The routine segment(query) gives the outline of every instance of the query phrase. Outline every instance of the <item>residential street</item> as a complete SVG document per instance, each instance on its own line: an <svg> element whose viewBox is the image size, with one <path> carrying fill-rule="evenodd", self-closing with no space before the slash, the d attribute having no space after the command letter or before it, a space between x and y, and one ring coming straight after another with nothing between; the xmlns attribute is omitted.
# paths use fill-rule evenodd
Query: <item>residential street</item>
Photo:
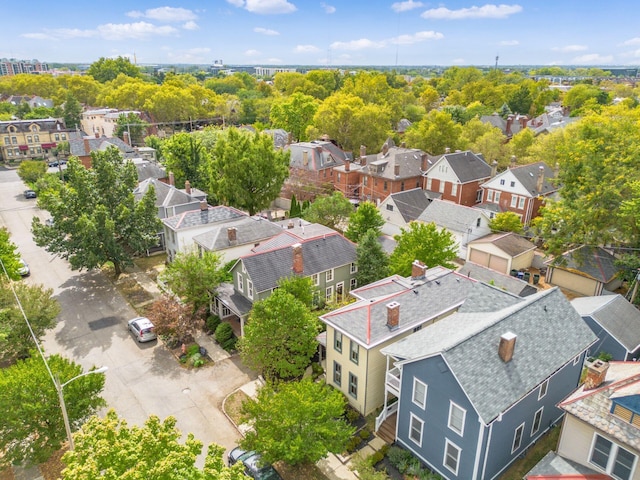
<svg viewBox="0 0 640 480"><path fill-rule="evenodd" d="M93 366L107 366L105 391L103 395L110 407L131 424L142 424L149 415L154 414L162 418L171 415L177 418L177 426L183 434L192 433L206 445L215 442L230 450L239 437L239 433L221 411L221 404L226 395L254 378L253 374L242 366L237 357L221 361L202 369L189 370L182 367L162 344L156 341L138 345L126 329L126 321L135 316L134 312L103 274L96 272L72 272L64 260L54 257L33 243L30 232L31 218L36 215L45 220L48 213L36 208L36 200L26 200L23 195L25 186L14 171L0 168L0 227L5 226L11 233L11 240L18 245L21 254L31 268L31 276L23 281L42 284L52 289L62 308L56 327L45 336L44 347L47 354L59 353L77 362L87 369Z"/></svg>

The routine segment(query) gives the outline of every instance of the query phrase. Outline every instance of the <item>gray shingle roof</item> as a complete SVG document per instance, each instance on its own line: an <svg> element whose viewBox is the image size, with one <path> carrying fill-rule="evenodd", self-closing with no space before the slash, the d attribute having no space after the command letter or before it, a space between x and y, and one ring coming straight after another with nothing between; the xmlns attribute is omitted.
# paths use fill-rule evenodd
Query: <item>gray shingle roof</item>
<svg viewBox="0 0 640 480"><path fill-rule="evenodd" d="M581 316L589 316L602 326L606 331L623 345L630 353L640 347L640 311L622 296L618 294L612 295L589 297L580 297L571 301L571 303Z"/></svg>
<svg viewBox="0 0 640 480"><path fill-rule="evenodd" d="M512 232L502 233L491 234L473 241L469 243L472 245L478 243L492 243L511 257L516 257L520 255L536 248L535 244L532 243L523 237Z"/></svg>
<svg viewBox="0 0 640 480"><path fill-rule="evenodd" d="M557 478L564 475L594 475L599 473L594 470L564 458L558 455L554 452L550 450L536 465L536 466L527 473L524 478L529 478L532 476L552 476L552 478ZM567 480L574 478L577 480L581 477L570 477ZM602 478L611 478L603 476ZM586 478L582 477L585 480Z"/></svg>
<svg viewBox="0 0 640 480"><path fill-rule="evenodd" d="M581 246L545 263L555 268L575 271L601 282L607 283L614 279L621 270L614 265L615 257L601 247Z"/></svg>
<svg viewBox="0 0 640 480"><path fill-rule="evenodd" d="M167 175L166 170L160 165L154 162L146 161L135 161L136 168L138 173L138 181L143 181L151 178L156 179L165 178Z"/></svg>
<svg viewBox="0 0 640 480"><path fill-rule="evenodd" d="M205 210L192 210L164 219L163 222L170 228L174 230L180 230L227 221L239 218L247 215L244 213L231 207L221 206L209 207Z"/></svg>
<svg viewBox="0 0 640 480"><path fill-rule="evenodd" d="M486 215L483 211L476 208L459 205L445 200L433 199L427 207L420 215L417 220L426 223L435 223L437 227L446 229L453 232L466 233L469 227L475 227L479 218Z"/></svg>
<svg viewBox="0 0 640 480"><path fill-rule="evenodd" d="M612 399L628 396L640 396L640 363L634 362L609 362L605 383L601 387L588 391L581 387L569 396L559 407L609 436L630 447L637 451L640 450L640 429L634 425L611 413Z"/></svg>
<svg viewBox="0 0 640 480"><path fill-rule="evenodd" d="M558 190L558 187L551 183L548 179L553 179L555 174L552 168L551 168L543 162L536 162L536 163L514 167L510 170L515 177L532 196L543 195L549 195ZM538 191L537 186L537 180L541 165L544 169L544 178L541 191Z"/></svg>
<svg viewBox="0 0 640 480"><path fill-rule="evenodd" d="M133 192L135 199L140 200L152 184L155 189L156 201L155 205L158 207L167 207L199 202L197 199L176 188L165 183L155 178L149 178L139 183L139 184Z"/></svg>
<svg viewBox="0 0 640 480"><path fill-rule="evenodd" d="M492 285L511 293L523 297L531 295L539 291L536 287L524 281L512 276L503 274L472 262L468 261L458 269L459 273Z"/></svg>
<svg viewBox="0 0 640 480"><path fill-rule="evenodd" d="M309 142L301 142L292 144L287 147L291 152L290 159L290 167L315 171L327 168L339 166L343 165L351 156L329 141L316 140ZM304 152L307 152L307 159L305 165Z"/></svg>
<svg viewBox="0 0 640 480"><path fill-rule="evenodd" d="M303 262L303 276L307 277L320 272L350 264L356 261L355 245L340 234L334 233L332 235L301 241ZM293 255L291 246L286 246L281 248L245 256L240 258L252 281L255 291L259 293L276 287L280 278L291 276L293 271Z"/></svg>
<svg viewBox="0 0 640 480"><path fill-rule="evenodd" d="M398 147L393 145L388 148L387 154L380 153L366 156L367 165L362 168L362 172L371 176L385 179L396 180L418 177L422 175L422 156L427 154L421 150ZM395 173L395 167L399 165L399 172L397 176Z"/></svg>
<svg viewBox="0 0 640 480"><path fill-rule="evenodd" d="M118 148L125 158L132 158L135 154L135 150L130 146L117 137L102 137L98 138L93 137L89 138L73 139L69 140L70 150L70 154L74 156L85 156L94 151L103 151L110 146L114 146ZM87 144L89 149L87 152L86 148Z"/></svg>
<svg viewBox="0 0 640 480"><path fill-rule="evenodd" d="M487 179L491 176L491 168L482 157L468 150L463 152L446 153L437 158L439 159L444 157L461 183L465 183Z"/></svg>
<svg viewBox="0 0 640 480"><path fill-rule="evenodd" d="M240 219L218 225L204 233L194 236L193 240L205 249L209 251L218 251L240 245L254 244L279 234L283 231L281 227L261 217L255 216L253 217L241 217ZM228 228L236 228L236 240L232 242L229 241Z"/></svg>
<svg viewBox="0 0 640 480"><path fill-rule="evenodd" d="M46 119L20 120L0 121L0 133L7 133L10 126L15 127L18 132L29 132L32 125L37 125L41 130L53 132L63 131L67 130L58 130L64 127L64 123L62 119L50 118Z"/></svg>
<svg viewBox="0 0 640 480"><path fill-rule="evenodd" d="M390 194L392 199L405 222L409 222L417 219L422 212L427 208L432 199L432 195L420 188L413 189Z"/></svg>
<svg viewBox="0 0 640 480"><path fill-rule="evenodd" d="M518 401L566 363L580 354L597 340L589 328L557 287L522 299L514 305L493 311L476 308L480 312L474 312L471 303L460 311L383 349L383 353L411 362L434 355L442 355L485 424L489 422ZM500 336L511 331L517 336L513 359L505 364L498 355Z"/></svg>

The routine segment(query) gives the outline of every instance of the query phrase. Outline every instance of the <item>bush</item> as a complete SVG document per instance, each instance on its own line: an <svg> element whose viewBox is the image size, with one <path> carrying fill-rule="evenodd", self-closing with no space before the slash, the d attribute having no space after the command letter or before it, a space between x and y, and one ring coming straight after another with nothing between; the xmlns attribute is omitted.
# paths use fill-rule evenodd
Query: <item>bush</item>
<svg viewBox="0 0 640 480"><path fill-rule="evenodd" d="M206 327L207 332L212 333L214 333L221 322L220 318L216 315L211 315L207 317L205 325Z"/></svg>
<svg viewBox="0 0 640 480"><path fill-rule="evenodd" d="M408 451L396 446L393 446L388 449L387 456L390 462L400 473L404 473L408 467L413 457L413 455Z"/></svg>
<svg viewBox="0 0 640 480"><path fill-rule="evenodd" d="M197 344L193 344L188 347L186 352L187 354L187 356L192 357L197 354L199 355L199 347Z"/></svg>
<svg viewBox="0 0 640 480"><path fill-rule="evenodd" d="M229 323L224 322L219 324L215 331L215 338L217 342L221 345L221 347L227 351L233 350L235 346L237 340Z"/></svg>
<svg viewBox="0 0 640 480"><path fill-rule="evenodd" d="M346 408L345 414L346 418L349 423L353 423L357 421L360 417L360 416L359 412L349 405Z"/></svg>

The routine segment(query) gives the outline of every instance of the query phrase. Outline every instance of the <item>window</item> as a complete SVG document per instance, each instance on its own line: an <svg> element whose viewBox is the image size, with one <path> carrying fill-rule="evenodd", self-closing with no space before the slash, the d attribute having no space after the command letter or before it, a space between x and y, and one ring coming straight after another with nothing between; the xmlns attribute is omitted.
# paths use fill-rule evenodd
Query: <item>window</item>
<svg viewBox="0 0 640 480"><path fill-rule="evenodd" d="M28 135L30 136L27 136L27 143L33 143L32 136Z"/></svg>
<svg viewBox="0 0 640 480"><path fill-rule="evenodd" d="M16 145L18 143L17 141L17 137L13 136L12 138L11 136L12 142L12 144Z"/></svg>
<svg viewBox="0 0 640 480"><path fill-rule="evenodd" d="M341 365L338 363L334 361L333 364L334 364L333 375L333 381L336 385L340 386L341 384Z"/></svg>
<svg viewBox="0 0 640 480"><path fill-rule="evenodd" d="M590 459L590 463L596 465L615 478L621 480L627 480L631 478L636 460L636 456L627 450L597 434L596 433L594 440Z"/></svg>
<svg viewBox="0 0 640 480"><path fill-rule="evenodd" d="M500 199L500 196L501 192L497 191L494 194L494 203L499 203Z"/></svg>
<svg viewBox="0 0 640 480"><path fill-rule="evenodd" d="M536 411L533 422L532 426L531 433L532 436L538 432L541 424L543 411L544 407L541 407L540 409Z"/></svg>
<svg viewBox="0 0 640 480"><path fill-rule="evenodd" d="M4 144L6 145L10 145L11 141L10 143L10 137L6 136L8 137L4 137Z"/></svg>
<svg viewBox="0 0 640 480"><path fill-rule="evenodd" d="M59 134L56 134L54 135L55 141L59 141L60 139L60 138Z"/></svg>
<svg viewBox="0 0 640 480"><path fill-rule="evenodd" d="M334 274L333 269L329 269L331 270L326 271L325 278L326 282L329 282L333 280L333 278Z"/></svg>
<svg viewBox="0 0 640 480"><path fill-rule="evenodd" d="M339 352L341 353L342 351L342 333L336 330L334 330L334 349Z"/></svg>
<svg viewBox="0 0 640 480"><path fill-rule="evenodd" d="M350 340L350 359L353 363L358 364L359 358L359 346L357 343L352 340Z"/></svg>
<svg viewBox="0 0 640 480"><path fill-rule="evenodd" d="M478 190L476 193L476 203L480 203L482 201L483 191L484 190Z"/></svg>
<svg viewBox="0 0 640 480"><path fill-rule="evenodd" d="M64 134L61 134L61 139L64 141L67 139L66 134L62 133Z"/></svg>
<svg viewBox="0 0 640 480"><path fill-rule="evenodd" d="M432 184L432 178L427 178L426 186L426 190L431 190Z"/></svg>
<svg viewBox="0 0 640 480"><path fill-rule="evenodd" d="M352 262L350 268L350 273L352 274L357 272L357 264Z"/></svg>
<svg viewBox="0 0 640 480"><path fill-rule="evenodd" d="M524 423L523 423L517 427L514 433L514 435L511 453L513 453L518 449L520 448L524 429Z"/></svg>
<svg viewBox="0 0 640 480"><path fill-rule="evenodd" d="M363 179L363 185L366 186L368 185L368 177L365 176Z"/></svg>
<svg viewBox="0 0 640 480"><path fill-rule="evenodd" d="M452 183L451 188L451 195L457 195L457 185L456 183Z"/></svg>
<svg viewBox="0 0 640 480"><path fill-rule="evenodd" d="M358 381L357 376L350 372L349 375L349 393L352 397L357 398L357 387Z"/></svg>
<svg viewBox="0 0 640 480"><path fill-rule="evenodd" d="M488 190L487 193L487 202L493 202L493 190Z"/></svg>
<svg viewBox="0 0 640 480"><path fill-rule="evenodd" d="M412 402L416 405L423 409L425 408L426 402L427 389L427 385L418 379L414 377L413 385Z"/></svg>
<svg viewBox="0 0 640 480"><path fill-rule="evenodd" d="M517 205L518 199L519 197L515 195L512 195L510 204L511 208L515 208Z"/></svg>
<svg viewBox="0 0 640 480"><path fill-rule="evenodd" d="M481 225L481 218L479 218L481 217L477 218L476 223L476 227L480 227Z"/></svg>
<svg viewBox="0 0 640 480"><path fill-rule="evenodd" d="M344 289L344 282L339 282L341 283L336 284L335 288L336 296L338 302L342 301L343 297Z"/></svg>
<svg viewBox="0 0 640 480"><path fill-rule="evenodd" d="M326 301L331 301L333 298L333 286L329 286L331 287L327 287L325 291L325 297Z"/></svg>
<svg viewBox="0 0 640 480"><path fill-rule="evenodd" d="M354 290L357 286L357 280L356 278L352 278L350 281L350 290Z"/></svg>
<svg viewBox="0 0 640 480"><path fill-rule="evenodd" d="M420 447L422 442L422 437L423 427L424 421L419 418L413 414L410 415L409 438Z"/></svg>
<svg viewBox="0 0 640 480"><path fill-rule="evenodd" d="M466 414L466 410L451 401L450 404L449 416L448 423L448 427L455 432L462 436L464 431L464 427Z"/></svg>
<svg viewBox="0 0 640 480"><path fill-rule="evenodd" d="M510 184L511 187L515 187L515 181L511 181Z"/></svg>
<svg viewBox="0 0 640 480"><path fill-rule="evenodd" d="M573 363L574 366L578 364L580 360L581 356L579 355L574 358Z"/></svg>
<svg viewBox="0 0 640 480"><path fill-rule="evenodd" d="M34 140L36 143L40 142L39 135L35 134L37 135L34 135Z"/></svg>
<svg viewBox="0 0 640 480"><path fill-rule="evenodd" d="M341 175L338 171L337 176L337 182L340 182L341 180Z"/></svg>
<svg viewBox="0 0 640 480"><path fill-rule="evenodd" d="M459 461L461 449L447 439L446 442L443 462L445 467L455 474L456 476L458 472Z"/></svg>
<svg viewBox="0 0 640 480"><path fill-rule="evenodd" d="M441 180L440 179L439 186L439 193L444 193L445 189L445 182Z"/></svg>
<svg viewBox="0 0 640 480"><path fill-rule="evenodd" d="M384 181L383 186L383 190L386 191L387 191L388 186L388 182L386 181Z"/></svg>
<svg viewBox="0 0 640 480"><path fill-rule="evenodd" d="M548 381L550 380L546 379L540 386L538 400L542 399L546 394L547 393L548 385Z"/></svg>
<svg viewBox="0 0 640 480"><path fill-rule="evenodd" d="M31 131L34 132L38 131L37 130L37 126L36 125L32 125L31 127Z"/></svg>
<svg viewBox="0 0 640 480"><path fill-rule="evenodd" d="M405 187L405 184L403 180L400 185L400 191L404 191Z"/></svg>
<svg viewBox="0 0 640 480"><path fill-rule="evenodd" d="M248 280L247 281L247 293L249 298L253 299L253 286L252 281Z"/></svg>
<svg viewBox="0 0 640 480"><path fill-rule="evenodd" d="M389 203L389 204L386 205L386 210L391 211L395 210L393 205Z"/></svg>
<svg viewBox="0 0 640 480"><path fill-rule="evenodd" d="M519 197L518 209L523 209L524 207L525 202L525 198L523 197Z"/></svg>
<svg viewBox="0 0 640 480"><path fill-rule="evenodd" d="M244 292L244 284L243 275L240 273L238 273L237 280L237 287L240 292Z"/></svg>
<svg viewBox="0 0 640 480"><path fill-rule="evenodd" d="M500 185L505 185L505 180L503 179L500 180Z"/></svg>
<svg viewBox="0 0 640 480"><path fill-rule="evenodd" d="M318 275L317 273L312 275L312 281L313 285L318 286L319 284L319 273Z"/></svg>

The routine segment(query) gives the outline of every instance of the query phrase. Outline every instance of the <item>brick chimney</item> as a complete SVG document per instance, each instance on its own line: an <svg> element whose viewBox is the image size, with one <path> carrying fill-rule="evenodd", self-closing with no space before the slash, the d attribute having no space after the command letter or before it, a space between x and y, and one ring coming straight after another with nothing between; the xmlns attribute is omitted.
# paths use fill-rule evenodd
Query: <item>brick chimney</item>
<svg viewBox="0 0 640 480"><path fill-rule="evenodd" d="M428 169L428 154L424 153L421 157L421 168L422 172L426 172Z"/></svg>
<svg viewBox="0 0 640 480"><path fill-rule="evenodd" d="M419 260L416 259L412 264L411 280L416 280L423 279L425 278L425 274L427 267L424 263Z"/></svg>
<svg viewBox="0 0 640 480"><path fill-rule="evenodd" d="M366 162L366 147L365 145L361 145L360 148L360 159L362 163L363 159L365 160L365 164Z"/></svg>
<svg viewBox="0 0 640 480"><path fill-rule="evenodd" d="M512 169L516 167L517 159L515 155L512 155L510 159L510 168Z"/></svg>
<svg viewBox="0 0 640 480"><path fill-rule="evenodd" d="M90 155L91 150L88 138L84 138L83 140L84 146L84 155Z"/></svg>
<svg viewBox="0 0 640 480"><path fill-rule="evenodd" d="M185 183L185 191L187 194L191 194L191 185L189 180L186 180Z"/></svg>
<svg viewBox="0 0 640 480"><path fill-rule="evenodd" d="M389 149L389 145L385 142L382 147L382 154L385 155L387 154Z"/></svg>
<svg viewBox="0 0 640 480"><path fill-rule="evenodd" d="M306 150L305 149L302 153L302 157L303 164L304 166L308 165L308 151Z"/></svg>
<svg viewBox="0 0 640 480"><path fill-rule="evenodd" d="M287 225L287 229L293 229L295 225L294 224L293 220L291 219L290 219Z"/></svg>
<svg viewBox="0 0 640 480"><path fill-rule="evenodd" d="M589 390L597 388L601 386L604 382L606 378L606 374L609 367L609 363L599 359L594 360L596 361L586 363L586 367L587 371L586 376L584 383L584 390Z"/></svg>
<svg viewBox="0 0 640 480"><path fill-rule="evenodd" d="M387 327L390 329L396 329L399 325L399 310L400 304L394 301L386 305L387 311Z"/></svg>
<svg viewBox="0 0 640 480"><path fill-rule="evenodd" d="M131 146L131 142L129 134L129 132L125 131L123 133L123 140L127 145Z"/></svg>
<svg viewBox="0 0 640 480"><path fill-rule="evenodd" d="M292 245L293 260L293 264L292 269L294 274L302 274L304 269L302 249L302 244L299 243Z"/></svg>
<svg viewBox="0 0 640 480"><path fill-rule="evenodd" d="M344 165L345 171L345 172L349 172L350 170L350 161L348 160L346 160Z"/></svg>
<svg viewBox="0 0 640 480"><path fill-rule="evenodd" d="M233 244L236 242L237 238L237 229L234 227L228 227L227 229L227 233L229 244Z"/></svg>
<svg viewBox="0 0 640 480"><path fill-rule="evenodd" d="M498 162L495 160L494 160L491 165L491 178L495 177L497 173Z"/></svg>
<svg viewBox="0 0 640 480"><path fill-rule="evenodd" d="M508 331L500 337L500 341L498 351L498 353L503 362L508 363L512 358L514 354L515 345L517 336L512 332Z"/></svg>
<svg viewBox="0 0 640 480"><path fill-rule="evenodd" d="M400 166L399 164L395 164L394 167L394 174L395 176L399 176L400 174Z"/></svg>
<svg viewBox="0 0 640 480"><path fill-rule="evenodd" d="M171 186L175 186L175 177L173 172L169 172L169 185Z"/></svg>
<svg viewBox="0 0 640 480"><path fill-rule="evenodd" d="M208 209L208 205L206 201L200 201L200 210L203 211L207 211Z"/></svg>
<svg viewBox="0 0 640 480"><path fill-rule="evenodd" d="M538 192L542 192L543 188L545 173L544 166L540 164L537 179L536 187Z"/></svg>

